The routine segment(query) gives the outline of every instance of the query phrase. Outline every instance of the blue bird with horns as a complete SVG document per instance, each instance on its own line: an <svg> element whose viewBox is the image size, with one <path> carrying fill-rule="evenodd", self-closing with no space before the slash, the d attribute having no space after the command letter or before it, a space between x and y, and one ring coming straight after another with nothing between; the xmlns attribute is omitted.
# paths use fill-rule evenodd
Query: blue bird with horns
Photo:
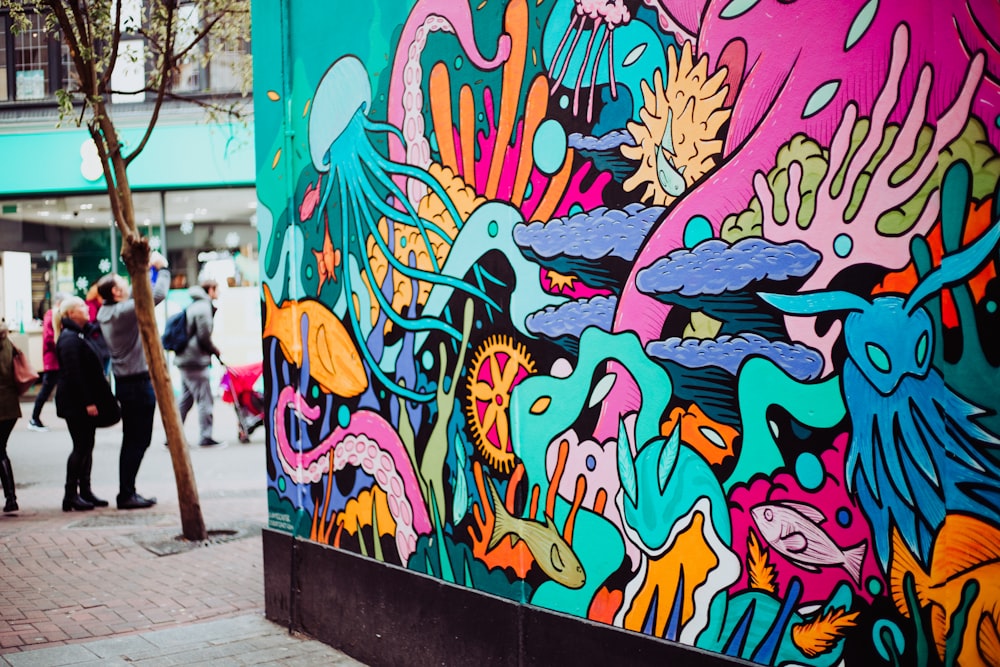
<svg viewBox="0 0 1000 667"><path fill-rule="evenodd" d="M1000 213L995 195L991 227L970 245L944 258L938 267L924 276L909 296L879 295L871 301L850 292L822 291L789 295L759 294L762 299L787 315L808 315L842 311L844 336L848 354L841 376L842 392L853 427L845 461L847 483L874 527L875 551L883 568L888 562L893 527L926 567L929 561L933 539L948 512L957 512L1000 523L1000 470L995 457L998 439L975 422L985 411L951 390L938 370L931 366L935 330L924 303L939 291L960 284L977 273L1000 242ZM969 167L963 162L955 162L947 171L942 184L942 207L958 203L952 208L941 215L965 215L969 192Z"/></svg>

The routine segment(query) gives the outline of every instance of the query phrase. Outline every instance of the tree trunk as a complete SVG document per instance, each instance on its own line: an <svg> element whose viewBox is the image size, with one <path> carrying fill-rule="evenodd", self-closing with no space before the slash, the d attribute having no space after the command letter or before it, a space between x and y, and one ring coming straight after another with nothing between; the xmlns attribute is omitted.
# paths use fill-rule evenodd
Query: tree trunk
<svg viewBox="0 0 1000 667"><path fill-rule="evenodd" d="M137 234L123 236L121 254L129 273L139 329L148 366L171 456L177 488L183 535L186 540L203 541L208 538L200 506L200 502L181 422L155 317L152 287L148 271L149 241Z"/></svg>

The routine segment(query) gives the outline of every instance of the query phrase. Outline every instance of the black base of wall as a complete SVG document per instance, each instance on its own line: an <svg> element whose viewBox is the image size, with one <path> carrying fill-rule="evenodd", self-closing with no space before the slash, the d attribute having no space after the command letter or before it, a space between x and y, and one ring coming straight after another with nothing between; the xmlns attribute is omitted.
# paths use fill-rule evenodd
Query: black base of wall
<svg viewBox="0 0 1000 667"><path fill-rule="evenodd" d="M373 667L404 665L490 665L520 667L566 664L601 667L619 664L689 666L751 664L685 646L495 597L347 552L267 529L263 531L265 590L265 614L268 619L322 641Z"/></svg>

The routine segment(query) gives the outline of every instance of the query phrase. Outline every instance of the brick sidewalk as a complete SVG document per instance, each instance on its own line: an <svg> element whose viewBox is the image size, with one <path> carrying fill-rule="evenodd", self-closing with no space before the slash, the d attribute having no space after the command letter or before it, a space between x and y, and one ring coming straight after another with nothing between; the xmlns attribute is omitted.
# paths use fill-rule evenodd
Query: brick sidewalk
<svg viewBox="0 0 1000 667"><path fill-rule="evenodd" d="M266 522L264 432L258 429L248 444L237 443L234 413L230 405L216 402L216 438L230 442L226 448L189 449L207 530L218 537L205 546L178 541L181 531L173 471L157 416L152 444L143 463L137 483L140 494L158 496L159 504L148 510L120 511L114 508L120 427L98 430L92 483L96 494L111 500L111 507L87 512L62 513L61 504L66 458L72 446L63 421L56 418L51 400L41 418L52 429L46 433L27 431L27 417L19 420L8 446L17 483L19 514L0 516L0 664L77 664L58 661L67 647L96 640L106 642L132 636L149 637L170 629L199 627L226 619L257 619L273 634L293 638L304 656L326 655L323 665L345 657L322 644L289 635L286 629L263 620L263 580L260 529ZM286 645L279 657L261 653L261 662L223 662L227 664L301 664ZM213 646L234 643L223 636L191 644L192 657ZM187 427L189 442L196 436L196 415L190 415ZM155 649L139 643L147 660ZM101 657L92 664L108 664ZM31 404L21 405L27 415Z"/></svg>

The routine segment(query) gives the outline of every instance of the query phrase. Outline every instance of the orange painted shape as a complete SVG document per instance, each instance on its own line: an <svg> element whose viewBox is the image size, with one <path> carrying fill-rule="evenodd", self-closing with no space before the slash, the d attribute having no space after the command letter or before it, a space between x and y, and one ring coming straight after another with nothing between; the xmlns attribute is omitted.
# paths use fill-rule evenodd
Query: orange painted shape
<svg viewBox="0 0 1000 667"><path fill-rule="evenodd" d="M648 559L645 577L637 593L630 603L624 619L625 629L641 632L654 597L657 605L655 635L662 637L671 615L673 602L678 596L683 608L681 612L681 626L692 618L695 609L694 596L697 589L704 584L710 574L720 563L703 534L704 516L698 512L693 518L691 525L679 535L667 551L660 558ZM683 589L680 596L675 595L683 572Z"/></svg>
<svg viewBox="0 0 1000 667"><path fill-rule="evenodd" d="M513 0L506 8L504 20L504 29L511 38L511 53L503 68L499 119L494 147L485 194L488 199L492 199L496 196L506 152L512 135L520 99L520 89L526 61L528 15L526 2L522 0Z"/></svg>
<svg viewBox="0 0 1000 667"><path fill-rule="evenodd" d="M444 63L438 62L432 68L429 80L429 91L430 107L434 130L441 158L442 164L457 173L458 169L458 164L453 131L453 121L451 104L450 81L447 67Z"/></svg>
<svg viewBox="0 0 1000 667"><path fill-rule="evenodd" d="M669 436L679 422L681 430L681 440L695 450L711 465L718 465L734 454L734 444L739 432L730 426L714 421L703 412L697 404L691 404L687 410L678 407L673 409L667 419L661 426L661 435Z"/></svg>
<svg viewBox="0 0 1000 667"><path fill-rule="evenodd" d="M532 82L526 101L523 126L517 167L511 200L514 207L519 207L522 203L534 162L532 149L535 132L547 113L547 106L549 97L547 81L544 76L538 76Z"/></svg>
<svg viewBox="0 0 1000 667"><path fill-rule="evenodd" d="M478 191L475 172L475 106L471 88L464 84L460 90L459 111L459 130L461 145L461 156L463 181Z"/></svg>
<svg viewBox="0 0 1000 667"><path fill-rule="evenodd" d="M562 198L570 179L573 160L575 153L572 149L567 149L566 157L561 168L551 179L541 201L531 216L532 221L548 222Z"/></svg>

